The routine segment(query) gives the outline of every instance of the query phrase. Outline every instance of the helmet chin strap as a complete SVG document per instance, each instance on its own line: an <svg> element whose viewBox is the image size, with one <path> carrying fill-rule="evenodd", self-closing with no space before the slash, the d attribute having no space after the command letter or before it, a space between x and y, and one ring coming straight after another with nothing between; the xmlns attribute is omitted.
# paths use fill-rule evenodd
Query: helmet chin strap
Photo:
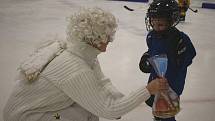
<svg viewBox="0 0 215 121"><path fill-rule="evenodd" d="M163 37L161 36L165 36L170 32L168 31L172 31L170 30L175 26L171 26L167 28L167 29L159 31L154 30L154 31L158 36Z"/></svg>

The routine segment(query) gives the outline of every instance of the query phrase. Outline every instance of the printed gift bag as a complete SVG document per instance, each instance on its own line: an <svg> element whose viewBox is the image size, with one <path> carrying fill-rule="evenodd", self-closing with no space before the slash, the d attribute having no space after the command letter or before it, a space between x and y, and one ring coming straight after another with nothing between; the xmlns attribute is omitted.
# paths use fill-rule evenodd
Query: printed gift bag
<svg viewBox="0 0 215 121"><path fill-rule="evenodd" d="M178 95L169 87L170 88L166 91L163 91L156 94L155 97L152 108L152 112L154 116L161 118L169 118L175 116L180 110L180 101ZM165 77L166 69L167 71L168 60L166 55L164 54L160 55L156 55L150 58L149 57L149 61L152 66L159 77Z"/></svg>

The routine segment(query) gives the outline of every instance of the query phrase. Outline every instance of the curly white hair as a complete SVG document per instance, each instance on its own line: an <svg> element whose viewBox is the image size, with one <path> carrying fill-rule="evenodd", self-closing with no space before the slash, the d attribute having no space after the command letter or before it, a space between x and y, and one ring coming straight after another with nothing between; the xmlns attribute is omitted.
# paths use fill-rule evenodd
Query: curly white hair
<svg viewBox="0 0 215 121"><path fill-rule="evenodd" d="M116 31L117 25L116 19L112 13L102 10L101 8L96 7L94 8L84 8L77 13L74 14L69 17L69 24L67 28L67 40L73 43L83 43L94 44L98 45L101 41L105 42L109 41L112 42L113 40L114 35Z"/></svg>

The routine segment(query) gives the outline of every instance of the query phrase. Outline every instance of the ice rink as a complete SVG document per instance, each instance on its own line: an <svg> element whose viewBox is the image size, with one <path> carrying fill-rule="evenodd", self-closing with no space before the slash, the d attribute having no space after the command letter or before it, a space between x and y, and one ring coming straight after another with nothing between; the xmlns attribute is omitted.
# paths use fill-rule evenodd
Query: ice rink
<svg viewBox="0 0 215 121"><path fill-rule="evenodd" d="M56 37L65 38L66 34L65 31L67 23L66 18L81 7L90 7L95 6L103 8L113 13L118 19L118 28L114 42L109 45L106 53L99 55L99 58L103 71L107 77L111 78L113 83L119 90L125 94L131 92L141 86L146 84L149 75L142 73L139 69L138 64L141 56L147 50L145 40L147 32L145 28L145 23L144 19L148 4L144 3L126 2L120 2L96 0L0 0L0 81L0 121L3 121L2 116L2 111L15 83L15 79L18 66L21 61L34 50L34 47L42 41ZM184 91L181 97L181 112L176 117L177 121L215 121L215 80L213 75L215 66L215 10L196 8L200 11L196 14L191 11L187 11L187 17L185 23L180 23L177 27L189 35L197 51L197 55L193 63L189 68ZM143 103L139 107L122 117L123 118L117 121L152 121L151 109ZM123 8L124 4L136 10L132 12L128 11ZM101 121L107 121L109 120L101 118Z"/></svg>

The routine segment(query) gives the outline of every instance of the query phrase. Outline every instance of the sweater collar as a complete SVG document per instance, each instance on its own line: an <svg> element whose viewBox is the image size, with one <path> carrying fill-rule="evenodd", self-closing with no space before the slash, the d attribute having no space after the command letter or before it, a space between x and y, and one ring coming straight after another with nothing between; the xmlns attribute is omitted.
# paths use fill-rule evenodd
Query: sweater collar
<svg viewBox="0 0 215 121"><path fill-rule="evenodd" d="M74 44L67 44L67 51L79 57L85 61L89 64L91 65L89 66L93 66L93 63L94 65L96 58L97 60L97 56L102 52L100 51L96 48L95 48L92 46L88 44L81 44L83 45L79 44L80 45Z"/></svg>

